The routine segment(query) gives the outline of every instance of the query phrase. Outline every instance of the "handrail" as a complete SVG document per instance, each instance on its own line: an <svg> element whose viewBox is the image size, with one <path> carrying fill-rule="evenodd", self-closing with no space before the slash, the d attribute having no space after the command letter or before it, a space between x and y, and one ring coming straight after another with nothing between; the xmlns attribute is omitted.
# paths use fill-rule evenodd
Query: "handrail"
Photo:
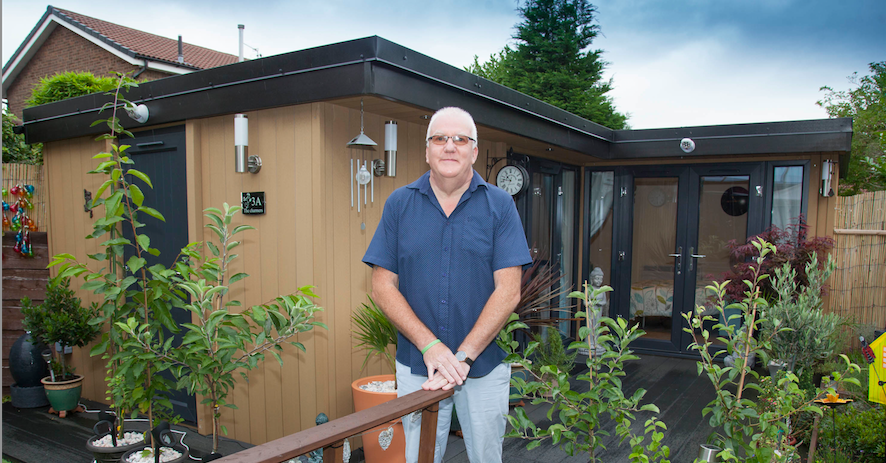
<svg viewBox="0 0 886 463"><path fill-rule="evenodd" d="M439 402L451 396L454 391L430 391L420 390L399 398L291 435L280 438L270 442L243 450L215 461L219 463L280 463L320 448L324 448L323 462L342 462L342 448L344 439L370 429L418 410L422 410L422 422L419 458L420 463L433 461L434 443Z"/></svg>

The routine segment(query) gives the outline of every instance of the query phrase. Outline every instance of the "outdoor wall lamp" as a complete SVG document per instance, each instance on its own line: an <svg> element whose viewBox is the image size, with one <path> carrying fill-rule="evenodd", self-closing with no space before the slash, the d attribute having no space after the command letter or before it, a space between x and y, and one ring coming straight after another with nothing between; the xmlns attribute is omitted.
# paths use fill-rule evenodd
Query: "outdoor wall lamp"
<svg viewBox="0 0 886 463"><path fill-rule="evenodd" d="M832 185L832 181L834 170L834 166L835 162L832 160L824 160L822 163L822 172L820 192L821 196L826 197L830 197L834 195L834 191Z"/></svg>
<svg viewBox="0 0 886 463"><path fill-rule="evenodd" d="M134 120L140 123L144 123L148 121L149 115L149 110L147 106L143 104L127 104L125 109L128 116Z"/></svg>
<svg viewBox="0 0 886 463"><path fill-rule="evenodd" d="M396 177L397 147L397 131L398 127L397 122L392 120L385 123L385 160L379 159L373 161L372 165L375 176L387 175L389 177Z"/></svg>
<svg viewBox="0 0 886 463"><path fill-rule="evenodd" d="M248 117L244 114L236 114L234 121L235 164L235 172L240 173L250 172L251 173L257 173L261 170L262 162L258 155L248 155Z"/></svg>
<svg viewBox="0 0 886 463"><path fill-rule="evenodd" d="M680 147L686 154L690 153L694 150L696 146L694 141L692 139L688 138L683 138L680 142Z"/></svg>

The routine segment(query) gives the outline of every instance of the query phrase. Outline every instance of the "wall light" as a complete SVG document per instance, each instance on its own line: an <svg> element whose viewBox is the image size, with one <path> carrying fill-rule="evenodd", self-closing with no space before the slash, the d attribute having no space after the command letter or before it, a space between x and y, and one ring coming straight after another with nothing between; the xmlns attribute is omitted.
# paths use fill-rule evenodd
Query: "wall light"
<svg viewBox="0 0 886 463"><path fill-rule="evenodd" d="M128 116L134 120L140 123L144 123L148 121L149 115L149 110L147 106L143 104L128 104L125 109Z"/></svg>
<svg viewBox="0 0 886 463"><path fill-rule="evenodd" d="M251 173L258 173L262 165L261 158L257 155L248 155L248 117L244 114L236 114L234 121L235 166L235 172L240 173L244 173L248 171Z"/></svg>
<svg viewBox="0 0 886 463"><path fill-rule="evenodd" d="M385 150L386 160L384 164L384 173L389 177L396 177L397 151L397 144L398 126L396 121L391 120L385 123Z"/></svg>
<svg viewBox="0 0 886 463"><path fill-rule="evenodd" d="M830 197L834 195L834 191L832 186L832 182L834 170L834 160L824 160L822 163L822 172L820 192L821 196L826 197Z"/></svg>

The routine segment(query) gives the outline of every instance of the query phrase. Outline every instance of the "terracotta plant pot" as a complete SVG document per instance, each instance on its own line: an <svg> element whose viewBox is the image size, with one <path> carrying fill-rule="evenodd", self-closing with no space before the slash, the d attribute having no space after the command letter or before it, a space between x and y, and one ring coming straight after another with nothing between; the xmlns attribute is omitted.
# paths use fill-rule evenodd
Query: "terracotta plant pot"
<svg viewBox="0 0 886 463"><path fill-rule="evenodd" d="M51 381L51 377L44 377L41 381L45 388L46 394L52 408L57 412L62 413L71 410L75 410L78 406L81 395L83 375L75 375L75 378L67 381Z"/></svg>
<svg viewBox="0 0 886 463"><path fill-rule="evenodd" d="M388 463L405 462L405 436L403 427L399 420L394 420L389 424L385 424L363 433L363 449L366 463ZM391 381L395 379L395 374L364 377L352 382L352 391L355 409L358 412L397 398L397 392L390 393L364 391L358 387L373 381ZM381 433L386 431L389 427L393 427L393 435L388 449L383 449L378 441Z"/></svg>

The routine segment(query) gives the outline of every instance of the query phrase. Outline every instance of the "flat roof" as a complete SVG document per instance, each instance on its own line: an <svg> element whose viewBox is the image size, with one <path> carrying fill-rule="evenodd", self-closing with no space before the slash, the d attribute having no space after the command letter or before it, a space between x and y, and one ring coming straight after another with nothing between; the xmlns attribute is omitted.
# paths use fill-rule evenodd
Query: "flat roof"
<svg viewBox="0 0 886 463"><path fill-rule="evenodd" d="M591 160L821 152L834 152L847 156L851 148L852 122L850 118L636 130L613 130L506 87L447 64L377 36L373 36L204 70L143 83L124 96L132 102L147 105L150 111L149 126L207 117L322 101L353 103L355 97L367 98L367 111L389 115L382 109L392 103L404 106L406 112L415 115L432 112L444 106L459 106L471 112L477 124L505 134L512 134L544 145L582 154ZM90 127L101 107L112 99L107 95L95 94L24 109L24 129L28 142L45 142L102 133L102 126ZM696 150L688 154L679 149L679 141L686 136L696 141ZM120 120L127 129L139 128L139 124L124 116Z"/></svg>

